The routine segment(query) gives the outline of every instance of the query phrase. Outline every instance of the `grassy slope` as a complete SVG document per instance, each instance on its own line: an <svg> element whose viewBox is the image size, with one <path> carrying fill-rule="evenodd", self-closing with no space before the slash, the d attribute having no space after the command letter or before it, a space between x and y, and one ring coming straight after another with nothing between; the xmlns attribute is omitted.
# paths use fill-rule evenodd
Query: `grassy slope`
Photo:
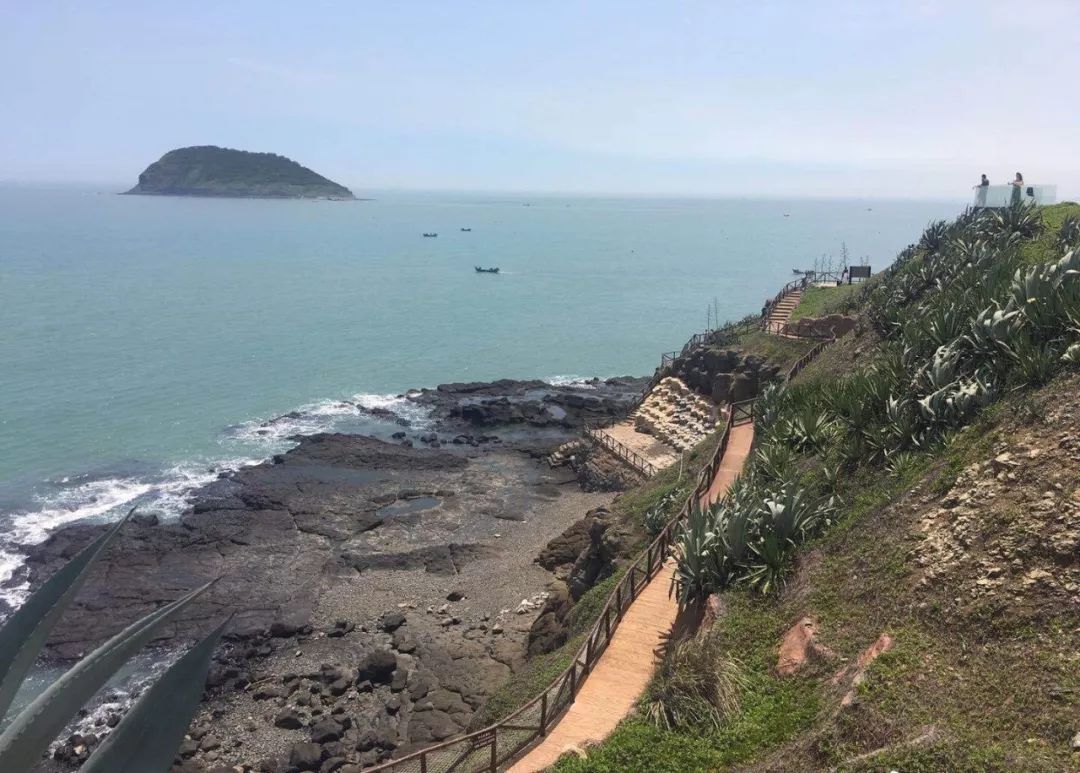
<svg viewBox="0 0 1080 773"><path fill-rule="evenodd" d="M1012 410L1033 398L1018 397L988 413L941 454L925 456L900 479L869 473L846 483L844 513L836 527L805 551L798 570L784 595L764 598L741 590L725 593L727 612L718 624L724 639L746 665L752 678L740 713L724 731L710 736L659 730L639 718L627 719L610 739L583 759L568 756L555 767L559 773L710 770L740 768L772 771L838 769L845 770L1071 770L1076 757L1069 749L1080 686L1080 633L1066 606L1008 618L992 607L958 608L953 583L919 586L920 567L911 560L912 546L921 538L917 521L927 506L947 498L960 469L995 456L995 447L1038 419L1039 410ZM814 666L803 675L781 680L772 673L782 632L807 613L818 619L823 641L842 658L837 663ZM837 713L839 693L828 681L841 664L850 662L883 631L892 635L898 644L873 665L854 709ZM939 728L942 740L924 747L902 748L859 764L849 762L858 755L914 738L929 724ZM1063 391L1077 394L1076 378L1050 385L1033 399L1046 402ZM1080 463L1069 473L1074 483L1080 479Z"/></svg>
<svg viewBox="0 0 1080 773"><path fill-rule="evenodd" d="M1065 202L1043 208L1043 214L1046 227L1041 237L1034 242L1024 245L1023 252L1027 263L1032 264L1048 261L1059 256L1056 246L1056 238L1059 230L1067 217L1080 217L1080 204L1069 202Z"/></svg>
<svg viewBox="0 0 1080 773"><path fill-rule="evenodd" d="M819 317L835 313L842 313L847 301L862 288L862 284L852 284L839 286L823 287L809 287L803 293L799 303L792 312L790 320L794 321L806 317Z"/></svg>
<svg viewBox="0 0 1080 773"><path fill-rule="evenodd" d="M775 336L760 330L755 330L740 335L739 343L746 354L758 356L778 366L785 371L815 345L815 341L807 341L783 338Z"/></svg>
<svg viewBox="0 0 1080 773"><path fill-rule="evenodd" d="M841 493L845 503L837 526L804 550L793 579L781 596L764 598L736 590L725 593L726 613L717 625L752 677L739 714L723 732L712 734L658 730L636 716L624 721L610 739L583 758L567 756L554 769L558 771L823 770L1076 770L1079 756L1070 749L1071 736L1080 730L1080 628L1077 624L1076 549L1064 567L1028 504L1043 492L1057 492L1063 514L1075 537L1080 453L1028 465L1026 478L1002 486L983 506L959 550L960 562L939 579L927 576L927 518L964 495L959 481L979 480L989 461L1006 449L1019 455L1036 452L1044 439L1050 452L1073 433L1061 431L1063 421L1080 425L1080 378L1066 375L1033 394L1015 394L990 409L944 449L920 457L895 477L874 470L847 481ZM822 640L841 657L837 662L812 666L802 675L782 680L772 673L781 634L806 613L818 618ZM839 710L839 691L828 680L841 664L850 662L883 631L895 637L896 647L873 663L852 709ZM799 377L803 379L837 379L876 350L875 335L858 331L837 343ZM1078 204L1046 208L1047 233L1023 249L1030 263L1055 258L1054 237L1064 217L1080 213ZM1047 563L1059 587L1033 585L1023 573L1041 561ZM987 567L1009 561L999 593L983 594ZM934 726L936 740L916 746L905 743Z"/></svg>

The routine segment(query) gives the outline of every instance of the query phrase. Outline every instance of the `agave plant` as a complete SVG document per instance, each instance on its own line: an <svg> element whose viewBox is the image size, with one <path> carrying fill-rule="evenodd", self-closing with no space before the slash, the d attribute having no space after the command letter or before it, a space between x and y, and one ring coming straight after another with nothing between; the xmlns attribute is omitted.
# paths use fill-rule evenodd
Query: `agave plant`
<svg viewBox="0 0 1080 773"><path fill-rule="evenodd" d="M849 432L862 432L879 415L884 396L888 394L889 385L886 376L871 372L860 372L836 385L829 395L829 408L838 421Z"/></svg>
<svg viewBox="0 0 1080 773"><path fill-rule="evenodd" d="M993 361L1002 351L1006 351L1014 340L1020 323L1019 312L1015 310L1009 311L999 308L996 303L982 310L970 323L968 332L962 339L972 352L977 360L981 362Z"/></svg>
<svg viewBox="0 0 1080 773"><path fill-rule="evenodd" d="M199 597L213 583L208 583L133 623L72 667L12 719L0 737L0 770L16 773L33 769L64 726L126 661L156 636L162 627ZM148 690L80 769L85 773L164 773L172 767L173 759L200 698L213 651L224 628L224 623L173 665L152 689ZM57 570L0 628L0 717L6 712L52 631L88 576L92 565L122 528L123 520Z"/></svg>
<svg viewBox="0 0 1080 773"><path fill-rule="evenodd" d="M1014 372L1019 385L1034 387L1040 386L1050 381L1053 377L1063 356L1059 348L1052 343L1037 343L1029 338L1021 338L1015 343L1010 352L1014 362Z"/></svg>
<svg viewBox="0 0 1080 773"><path fill-rule="evenodd" d="M928 254L936 254L946 242L948 233L948 225L946 221L943 220L939 221L935 221L928 225L921 237L918 245L919 249Z"/></svg>
<svg viewBox="0 0 1080 773"><path fill-rule="evenodd" d="M779 480L786 476L797 460L797 455L789 446L782 442L768 442L761 445L755 452L753 458L754 469L767 479Z"/></svg>
<svg viewBox="0 0 1080 773"><path fill-rule="evenodd" d="M674 544L678 561L672 579L672 590L676 595L680 607L685 608L706 598L716 587L713 574L709 569L709 552L715 540L715 536L711 529L711 519L709 510L696 505L680 528Z"/></svg>
<svg viewBox="0 0 1080 773"><path fill-rule="evenodd" d="M792 546L782 542L773 532L767 532L755 543L751 547L758 559L750 567L745 579L748 585L763 594L768 594L778 589L781 585L789 563L788 558Z"/></svg>
<svg viewBox="0 0 1080 773"><path fill-rule="evenodd" d="M915 386L924 392L936 392L946 389L957 381L961 374L961 353L958 347L950 345L942 345L935 351L932 359L921 369L916 374L914 380Z"/></svg>
<svg viewBox="0 0 1080 773"><path fill-rule="evenodd" d="M919 400L917 404L922 418L930 425L938 430L960 427L980 408L991 400L996 392L992 383L985 376L977 375L975 377L957 382L934 392Z"/></svg>
<svg viewBox="0 0 1080 773"><path fill-rule="evenodd" d="M660 533L672 516L674 509L679 504L679 491L672 491L663 496L652 508L647 511L644 517L644 525L649 535L654 537Z"/></svg>
<svg viewBox="0 0 1080 773"><path fill-rule="evenodd" d="M1036 205L1020 202L1007 207L995 210L990 217L989 224L992 231L1008 235L1015 234L1027 239L1032 239L1041 234L1045 226L1041 211Z"/></svg>
<svg viewBox="0 0 1080 773"><path fill-rule="evenodd" d="M1018 311L1024 321L1037 331L1054 331L1068 321L1074 307L1077 280L1080 275L1080 253L1069 253L1055 263L1037 265L1025 271L1017 270L1010 289L1009 308Z"/></svg>
<svg viewBox="0 0 1080 773"><path fill-rule="evenodd" d="M1073 216L1069 216L1063 222L1059 230L1057 240L1057 245L1062 253L1070 252L1076 250L1080 250L1080 218Z"/></svg>
<svg viewBox="0 0 1080 773"><path fill-rule="evenodd" d="M792 447L801 451L813 450L821 447L829 435L831 426L829 414L822 407L811 404L806 404L783 423L784 428L783 432Z"/></svg>

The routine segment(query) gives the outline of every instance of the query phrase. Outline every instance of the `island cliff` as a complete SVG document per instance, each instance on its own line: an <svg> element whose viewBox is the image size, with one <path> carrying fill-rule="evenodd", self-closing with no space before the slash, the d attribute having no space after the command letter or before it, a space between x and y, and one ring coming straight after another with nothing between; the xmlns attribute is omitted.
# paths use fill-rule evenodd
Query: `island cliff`
<svg viewBox="0 0 1080 773"><path fill-rule="evenodd" d="M127 194L222 197L327 199L351 200L355 197L349 189L322 176L290 159L271 153L260 153L210 146L195 146L171 150L140 173L138 183Z"/></svg>

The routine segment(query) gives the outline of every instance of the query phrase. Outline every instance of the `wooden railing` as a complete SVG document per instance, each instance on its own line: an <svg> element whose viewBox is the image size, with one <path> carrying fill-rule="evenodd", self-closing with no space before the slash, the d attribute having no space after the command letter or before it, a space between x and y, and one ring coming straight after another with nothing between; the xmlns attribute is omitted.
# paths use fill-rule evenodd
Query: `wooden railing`
<svg viewBox="0 0 1080 773"><path fill-rule="evenodd" d="M793 364L786 374L786 380L790 381L794 378L812 361L830 344L836 339L831 338L821 340L816 344Z"/></svg>
<svg viewBox="0 0 1080 773"><path fill-rule="evenodd" d="M630 605L666 561L678 527L709 488L726 452L732 427L754 420L754 400L731 404L725 425L716 448L697 476L696 483L683 505L648 546L630 562L568 668L558 676L536 697L509 716L484 729L429 747L369 769L369 773L493 773L514 759L544 735L573 702L582 684L610 642Z"/></svg>
<svg viewBox="0 0 1080 773"><path fill-rule="evenodd" d="M684 345L680 351L680 355L685 355L705 342L711 334L716 331L708 330L703 332L692 335Z"/></svg>
<svg viewBox="0 0 1080 773"><path fill-rule="evenodd" d="M783 322L785 323L771 322L766 324L764 329L768 332L777 335L785 337L806 340L830 340L834 337L832 333L801 329L799 321L793 322Z"/></svg>
<svg viewBox="0 0 1080 773"><path fill-rule="evenodd" d="M591 439L599 443L621 459L647 477L651 477L659 472L659 468L642 456L599 428L595 428L585 425L584 434Z"/></svg>

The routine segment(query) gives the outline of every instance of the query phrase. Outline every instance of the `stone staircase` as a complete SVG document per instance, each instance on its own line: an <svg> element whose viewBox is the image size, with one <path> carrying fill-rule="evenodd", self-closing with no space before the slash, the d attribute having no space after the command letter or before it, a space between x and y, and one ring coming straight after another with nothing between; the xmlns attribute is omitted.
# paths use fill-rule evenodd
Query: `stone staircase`
<svg viewBox="0 0 1080 773"><path fill-rule="evenodd" d="M674 377L666 377L659 382L631 417L635 431L650 435L681 453L694 447L717 427L717 408L712 402L694 392L679 379Z"/></svg>
<svg viewBox="0 0 1080 773"><path fill-rule="evenodd" d="M582 451L585 447L587 441L583 438L576 438L559 445L548 457L549 466L553 468L563 466L569 463L573 457Z"/></svg>
<svg viewBox="0 0 1080 773"><path fill-rule="evenodd" d="M789 322L791 314L801 301L802 291L795 289L783 297L771 308L766 324L766 331L773 333L780 334L785 325Z"/></svg>
<svg viewBox="0 0 1080 773"><path fill-rule="evenodd" d="M678 462L682 454L691 449L716 430L722 418L716 405L711 401L697 394L679 378L669 375L656 383L635 410L625 419L610 426L589 430L584 437L572 439L555 448L546 458L552 468L573 463L578 472L596 485L606 487L621 479L626 486L642 482L658 471ZM587 447L590 451L582 460L582 453Z"/></svg>

